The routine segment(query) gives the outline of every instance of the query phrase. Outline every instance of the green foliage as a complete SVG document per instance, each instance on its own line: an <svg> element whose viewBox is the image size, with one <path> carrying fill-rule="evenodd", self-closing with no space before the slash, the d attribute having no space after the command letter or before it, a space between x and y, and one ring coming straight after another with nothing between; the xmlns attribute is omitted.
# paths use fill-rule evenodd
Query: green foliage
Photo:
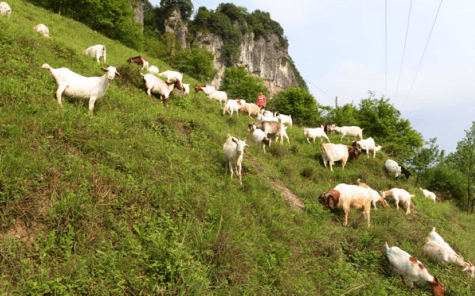
<svg viewBox="0 0 475 296"><path fill-rule="evenodd" d="M309 91L308 86L306 82L303 78L300 73L296 67L294 62L292 58L290 58L288 62L297 80L298 85L303 88L307 91Z"/></svg>
<svg viewBox="0 0 475 296"><path fill-rule="evenodd" d="M426 188L431 191L435 191L441 194L444 200L455 200L457 204L461 207L466 205L466 184L464 174L457 169L450 168L442 164L432 167L428 168L424 175L424 183Z"/></svg>
<svg viewBox="0 0 475 296"><path fill-rule="evenodd" d="M193 5L191 0L161 0L160 3L161 13L165 15L166 17L170 16L171 12L176 9L180 12L182 20L186 21L190 18L192 13L193 13Z"/></svg>
<svg viewBox="0 0 475 296"><path fill-rule="evenodd" d="M287 115L291 115L294 122L311 126L315 126L321 122L320 112L316 101L312 95L304 89L297 86L292 86L278 93L270 103L271 110L277 110L282 113Z"/></svg>
<svg viewBox="0 0 475 296"><path fill-rule="evenodd" d="M141 31L141 25L137 23L133 20L133 12L130 8L127 0L64 0L60 1L52 0L29 0L34 4L53 11L65 16L81 22L93 29L99 32L110 38L118 40L125 45L138 50L142 50L143 39L143 35Z"/></svg>
<svg viewBox="0 0 475 296"><path fill-rule="evenodd" d="M426 174L428 169L436 165L439 158L439 151L438 146L436 143L437 138L434 138L424 142L425 145L430 145L426 148L422 148L417 149L414 155L410 161L411 166L417 173L415 185L416 187L420 177L424 178Z"/></svg>
<svg viewBox="0 0 475 296"><path fill-rule="evenodd" d="M244 66L226 68L223 78L221 87L220 89L224 91L232 98L238 99L237 98L246 100L246 102L255 102L260 91L262 90L267 97L268 95L268 91L267 87L263 83L263 79L258 77L253 76Z"/></svg>

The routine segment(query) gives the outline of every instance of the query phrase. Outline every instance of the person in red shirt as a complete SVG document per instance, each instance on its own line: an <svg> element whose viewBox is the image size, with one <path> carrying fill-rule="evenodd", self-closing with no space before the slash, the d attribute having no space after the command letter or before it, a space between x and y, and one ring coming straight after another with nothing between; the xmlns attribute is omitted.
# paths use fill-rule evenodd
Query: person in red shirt
<svg viewBox="0 0 475 296"><path fill-rule="evenodd" d="M257 98L257 105L260 109L265 108L266 104L266 98L264 94L263 95L263 91L260 91L260 93L258 97Z"/></svg>

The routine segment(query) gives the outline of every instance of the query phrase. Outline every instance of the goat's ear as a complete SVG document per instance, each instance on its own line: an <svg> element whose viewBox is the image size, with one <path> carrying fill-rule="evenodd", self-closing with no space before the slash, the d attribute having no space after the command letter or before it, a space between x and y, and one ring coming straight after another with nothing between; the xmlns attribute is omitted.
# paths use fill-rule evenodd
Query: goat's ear
<svg viewBox="0 0 475 296"><path fill-rule="evenodd" d="M237 139L233 137L232 140L233 142L237 144L238 142L238 140Z"/></svg>
<svg viewBox="0 0 475 296"><path fill-rule="evenodd" d="M101 68L101 71L104 72L108 72L108 69L104 68Z"/></svg>
<svg viewBox="0 0 475 296"><path fill-rule="evenodd" d="M116 72L116 76L121 77L123 76L119 73L117 72Z"/></svg>

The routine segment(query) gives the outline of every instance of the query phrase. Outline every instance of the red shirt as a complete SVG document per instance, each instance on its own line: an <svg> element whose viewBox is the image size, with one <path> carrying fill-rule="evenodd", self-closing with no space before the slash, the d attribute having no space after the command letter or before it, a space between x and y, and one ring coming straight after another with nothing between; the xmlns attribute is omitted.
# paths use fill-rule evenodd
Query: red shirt
<svg viewBox="0 0 475 296"><path fill-rule="evenodd" d="M265 95L259 95L257 98L257 106L261 106L265 107L266 105L266 99Z"/></svg>

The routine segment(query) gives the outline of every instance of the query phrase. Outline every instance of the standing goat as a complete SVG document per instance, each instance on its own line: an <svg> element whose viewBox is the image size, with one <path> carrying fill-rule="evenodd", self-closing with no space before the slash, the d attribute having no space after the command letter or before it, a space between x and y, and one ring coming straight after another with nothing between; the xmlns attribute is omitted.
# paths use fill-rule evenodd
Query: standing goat
<svg viewBox="0 0 475 296"><path fill-rule="evenodd" d="M414 288L414 281L424 281L428 283L434 295L439 296L443 296L445 291L444 285L438 281L435 277L430 274L425 266L419 261L413 257L408 253L395 246L389 248L387 241L386 244L386 255L393 269L397 274L401 276L404 281L409 287L412 291ZM404 277L406 276L409 283L407 283Z"/></svg>
<svg viewBox="0 0 475 296"><path fill-rule="evenodd" d="M252 136L255 143L260 144L262 144L262 146L264 153L266 153L265 149L265 145L266 146L270 148L272 140L269 138L267 138L265 132L260 129L255 129Z"/></svg>
<svg viewBox="0 0 475 296"><path fill-rule="evenodd" d="M329 144L331 142L326 134L323 129L324 128L305 128L304 127L303 132L305 136L306 134L308 143L310 144L309 138L313 139L313 143L315 143L315 141L316 137L320 138L321 143L323 142L322 137L326 138Z"/></svg>
<svg viewBox="0 0 475 296"><path fill-rule="evenodd" d="M142 66L141 70L149 70L149 64L148 60L143 57L139 56L134 57L130 58L126 61L129 63L135 63ZM158 75L158 71L157 69L157 73Z"/></svg>
<svg viewBox="0 0 475 296"><path fill-rule="evenodd" d="M173 83L169 83L159 78L152 74L145 74L145 75L141 73L141 77L142 76L145 83L145 87L147 88L147 94L151 97L153 93L158 94L162 103L163 101L162 95L166 100L166 104L168 108L169 95L174 88L181 88L180 82L178 80Z"/></svg>
<svg viewBox="0 0 475 296"><path fill-rule="evenodd" d="M385 162L385 166L388 171L388 173L395 173L395 179L398 180L399 175L404 174L406 177L407 180L411 175L411 173L404 167L393 160L389 159Z"/></svg>
<svg viewBox="0 0 475 296"><path fill-rule="evenodd" d="M360 182L360 179L357 179L357 182L358 186L365 188L367 188L370 192L371 197L374 208L375 208L376 211L377 209L376 203L378 202L382 204L385 208L388 204L380 195L377 191L369 187L367 184L363 183Z"/></svg>
<svg viewBox="0 0 475 296"><path fill-rule="evenodd" d="M106 63L106 49L104 45L102 45L98 44L90 47L85 50L82 51L81 54L90 56L91 57L96 59L97 63L100 63L100 58L103 58L104 63Z"/></svg>
<svg viewBox="0 0 475 296"><path fill-rule="evenodd" d="M121 77L116 68L109 65L107 69L103 68L100 69L107 74L100 77L84 77L66 68L55 69L45 63L41 68L48 69L55 80L58 87L56 93L56 97L59 104L62 105L62 93L74 98L89 98L89 110L93 111L96 100L104 96L109 85L109 84L116 76Z"/></svg>
<svg viewBox="0 0 475 296"><path fill-rule="evenodd" d="M420 189L423 193L423 195L427 198L429 198L434 201L435 204L436 202L436 197L435 193L432 192L426 189L420 188Z"/></svg>
<svg viewBox="0 0 475 296"><path fill-rule="evenodd" d="M424 252L437 262L445 262L451 264L457 265L464 268L463 272L468 275L473 279L475 276L475 267L471 261L465 262L462 256L456 253L444 240L435 230L435 227L433 227L432 231L427 238L427 241L423 248L424 248Z"/></svg>
<svg viewBox="0 0 475 296"><path fill-rule="evenodd" d="M236 166L236 173L239 177L240 184L242 185L241 172L244 150L245 147L250 147L246 142L232 136L228 134L228 138L223 147L224 153L224 160L226 164L226 170L229 168L232 180L233 176L233 164L237 165Z"/></svg>
<svg viewBox="0 0 475 296"><path fill-rule="evenodd" d="M410 210L411 198L416 196L415 195L411 195L410 193L403 189L395 188L389 189L391 190L381 192L382 198L384 198L388 196L392 196L395 201L396 205L396 208L399 209L399 201L403 202L406 206L406 214L410 214Z"/></svg>

